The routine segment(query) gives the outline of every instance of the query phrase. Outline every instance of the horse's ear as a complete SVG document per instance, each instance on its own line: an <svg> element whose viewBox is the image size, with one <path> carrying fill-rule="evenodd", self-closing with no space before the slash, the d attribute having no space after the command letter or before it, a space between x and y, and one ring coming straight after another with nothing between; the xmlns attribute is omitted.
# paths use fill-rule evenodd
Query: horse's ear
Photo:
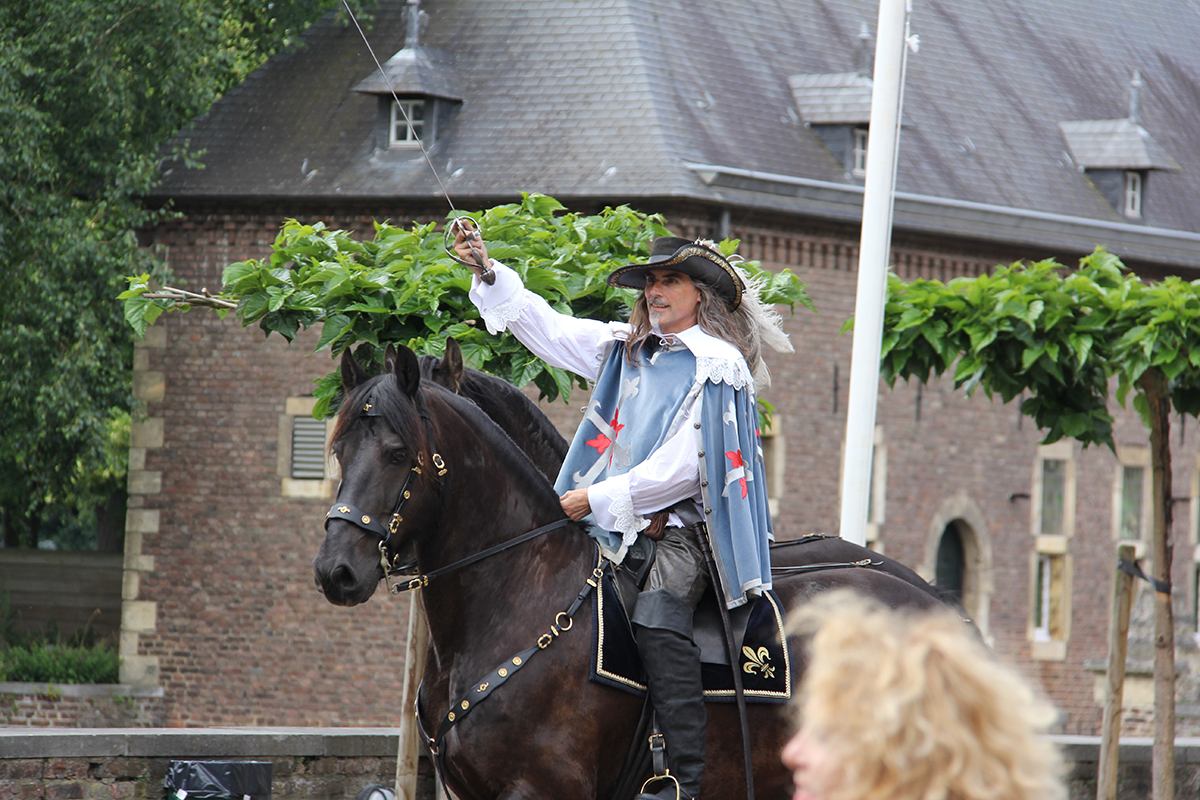
<svg viewBox="0 0 1200 800"><path fill-rule="evenodd" d="M460 346L454 338L447 338L445 344L445 354L437 369L443 372L451 383L449 387L453 392L457 393L464 372L463 360Z"/></svg>
<svg viewBox="0 0 1200 800"><path fill-rule="evenodd" d="M421 378L419 360L413 351L406 346L402 345L394 352L393 372L402 390L411 397L415 397L419 388Z"/></svg>
<svg viewBox="0 0 1200 800"><path fill-rule="evenodd" d="M360 366L348 347L343 353L341 361L341 373L343 388L347 394L356 387L366 381L369 377L365 370Z"/></svg>
<svg viewBox="0 0 1200 800"><path fill-rule="evenodd" d="M388 343L385 350L384 363L386 372L394 372L397 355L395 347L392 343Z"/></svg>

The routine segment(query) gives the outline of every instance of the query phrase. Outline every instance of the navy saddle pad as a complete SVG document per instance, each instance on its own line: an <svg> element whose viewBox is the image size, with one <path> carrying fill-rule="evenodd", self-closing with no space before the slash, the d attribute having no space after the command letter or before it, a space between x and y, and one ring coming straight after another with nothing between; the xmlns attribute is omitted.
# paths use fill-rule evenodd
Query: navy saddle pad
<svg viewBox="0 0 1200 800"><path fill-rule="evenodd" d="M793 686L792 659L784 632L785 616L781 603L773 592L769 591L729 613L736 636L740 635L738 668L741 674L745 697L748 703L782 703L791 698ZM630 625L609 570L594 593L593 610L595 617L591 680L643 696L646 690L644 674ZM696 610L694 637L701 649L702 673L706 700L710 702L732 702L736 700L724 630L715 595L710 588Z"/></svg>

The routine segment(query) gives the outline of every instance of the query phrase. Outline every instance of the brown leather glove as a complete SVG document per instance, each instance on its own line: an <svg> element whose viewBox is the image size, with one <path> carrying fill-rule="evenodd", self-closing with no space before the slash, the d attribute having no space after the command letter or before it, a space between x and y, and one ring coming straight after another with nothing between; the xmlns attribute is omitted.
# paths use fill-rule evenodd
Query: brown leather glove
<svg viewBox="0 0 1200 800"><path fill-rule="evenodd" d="M663 510L652 514L650 525L640 533L655 541L662 540L669 517L669 511Z"/></svg>

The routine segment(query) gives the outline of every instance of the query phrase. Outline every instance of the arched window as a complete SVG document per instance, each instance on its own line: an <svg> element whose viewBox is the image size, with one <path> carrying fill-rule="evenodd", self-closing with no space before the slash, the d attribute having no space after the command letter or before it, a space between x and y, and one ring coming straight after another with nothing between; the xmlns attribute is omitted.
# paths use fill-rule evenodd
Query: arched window
<svg viewBox="0 0 1200 800"><path fill-rule="evenodd" d="M940 539L937 551L935 569L935 584L938 588L952 593L955 600L962 603L966 569L966 556L963 540L955 524L952 523L946 526Z"/></svg>

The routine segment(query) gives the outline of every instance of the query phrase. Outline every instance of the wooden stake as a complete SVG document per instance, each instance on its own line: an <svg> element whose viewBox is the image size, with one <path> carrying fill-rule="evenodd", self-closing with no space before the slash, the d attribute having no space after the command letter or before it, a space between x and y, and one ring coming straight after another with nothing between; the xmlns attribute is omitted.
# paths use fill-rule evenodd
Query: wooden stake
<svg viewBox="0 0 1200 800"><path fill-rule="evenodd" d="M410 597L410 614L407 638L401 716L395 782L396 800L416 800L416 789L420 754L423 749L416 723L415 704L417 692L424 669L429 634L427 622L420 597L415 592Z"/></svg>
<svg viewBox="0 0 1200 800"><path fill-rule="evenodd" d="M1118 568L1115 572L1110 618L1109 651L1097 790L1097 800L1115 800L1118 768L1119 734L1122 720L1123 694L1129 625L1132 600L1133 577ZM1118 548L1118 558L1133 563L1136 549L1131 545L1123 545Z"/></svg>

